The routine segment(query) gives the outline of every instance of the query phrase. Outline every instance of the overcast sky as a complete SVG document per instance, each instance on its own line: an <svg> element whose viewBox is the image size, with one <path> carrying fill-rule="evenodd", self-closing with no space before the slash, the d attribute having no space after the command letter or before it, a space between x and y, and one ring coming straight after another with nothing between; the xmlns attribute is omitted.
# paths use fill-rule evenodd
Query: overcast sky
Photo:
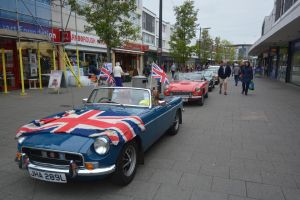
<svg viewBox="0 0 300 200"><path fill-rule="evenodd" d="M274 4L274 0L195 0L195 7L199 9L198 22L201 27L211 27L210 34L214 37L219 36L230 41L235 44L240 43L253 43L261 36L261 29L264 17L270 14ZM185 0L163 0L163 20L168 21L171 23L175 23L175 18L173 9L174 7L182 4ZM143 5L158 15L159 11L159 0L143 0Z"/></svg>

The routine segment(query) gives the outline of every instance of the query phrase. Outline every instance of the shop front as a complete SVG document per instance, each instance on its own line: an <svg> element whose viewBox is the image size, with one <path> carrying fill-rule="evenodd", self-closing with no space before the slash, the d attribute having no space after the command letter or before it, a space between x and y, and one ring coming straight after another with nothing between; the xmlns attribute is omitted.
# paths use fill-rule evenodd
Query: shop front
<svg viewBox="0 0 300 200"><path fill-rule="evenodd" d="M17 54L16 41L13 39L4 38L0 39L1 52L0 61L0 91L4 91L4 74L6 71L6 77L7 89L9 90L13 90L18 88L19 82L19 72ZM4 59L4 60L1 59L5 58Z"/></svg>
<svg viewBox="0 0 300 200"><path fill-rule="evenodd" d="M291 67L290 82L296 84L296 85L300 85L300 40L296 40L298 41L292 42L292 50L291 63Z"/></svg>
<svg viewBox="0 0 300 200"><path fill-rule="evenodd" d="M122 68L125 73L129 74L130 77L138 75L140 75L143 73L144 65L144 53L148 51L150 46L141 44L134 43L130 43L128 42L120 48L115 48L113 49L114 59L115 62L120 62L120 64Z"/></svg>
<svg viewBox="0 0 300 200"><path fill-rule="evenodd" d="M89 65L93 64L97 66L97 67L101 66L105 63L107 62L106 49L106 45L100 41L99 37L94 35L80 32L70 31L70 35L69 42L65 47L68 56L69 56L70 60L76 63L77 56L76 52L78 48L78 51L80 67L83 68L84 75L88 75L89 71L88 70Z"/></svg>

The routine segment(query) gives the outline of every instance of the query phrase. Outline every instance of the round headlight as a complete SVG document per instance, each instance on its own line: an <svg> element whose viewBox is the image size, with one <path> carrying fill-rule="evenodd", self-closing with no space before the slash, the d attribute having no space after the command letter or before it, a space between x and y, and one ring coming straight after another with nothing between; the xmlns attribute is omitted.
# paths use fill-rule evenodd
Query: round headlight
<svg viewBox="0 0 300 200"><path fill-rule="evenodd" d="M94 144L94 148L97 154L102 155L106 154L109 150L110 146L109 141L107 138L103 137L98 137L97 139L96 137Z"/></svg>
<svg viewBox="0 0 300 200"><path fill-rule="evenodd" d="M19 137L18 139L18 143L21 144L23 143L26 138L27 137Z"/></svg>
<svg viewBox="0 0 300 200"><path fill-rule="evenodd" d="M201 90L201 89L197 87L196 89L195 87L195 91L198 92Z"/></svg>

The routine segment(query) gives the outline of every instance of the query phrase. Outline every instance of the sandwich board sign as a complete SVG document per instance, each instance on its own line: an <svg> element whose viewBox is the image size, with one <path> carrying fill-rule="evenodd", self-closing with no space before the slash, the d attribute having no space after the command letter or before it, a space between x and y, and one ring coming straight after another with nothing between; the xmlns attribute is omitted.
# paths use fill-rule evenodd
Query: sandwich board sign
<svg viewBox="0 0 300 200"><path fill-rule="evenodd" d="M52 70L50 76L49 81L48 88L54 89L56 92L56 89L59 93L59 89L62 87L66 87L66 85L63 71L61 70Z"/></svg>

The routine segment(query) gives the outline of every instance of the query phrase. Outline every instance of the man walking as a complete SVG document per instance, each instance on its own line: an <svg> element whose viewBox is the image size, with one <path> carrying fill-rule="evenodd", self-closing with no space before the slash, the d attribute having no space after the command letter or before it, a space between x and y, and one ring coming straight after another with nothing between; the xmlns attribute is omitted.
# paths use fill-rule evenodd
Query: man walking
<svg viewBox="0 0 300 200"><path fill-rule="evenodd" d="M233 69L233 73L235 82L235 86L239 85L238 84L239 78L241 72L240 67L237 63L235 63Z"/></svg>
<svg viewBox="0 0 300 200"><path fill-rule="evenodd" d="M218 69L218 73L220 84L220 89L219 93L221 94L222 92L222 88L224 84L224 95L227 95L227 86L228 78L230 77L231 73L231 69L229 65L227 65L222 61L221 60L219 71Z"/></svg>

